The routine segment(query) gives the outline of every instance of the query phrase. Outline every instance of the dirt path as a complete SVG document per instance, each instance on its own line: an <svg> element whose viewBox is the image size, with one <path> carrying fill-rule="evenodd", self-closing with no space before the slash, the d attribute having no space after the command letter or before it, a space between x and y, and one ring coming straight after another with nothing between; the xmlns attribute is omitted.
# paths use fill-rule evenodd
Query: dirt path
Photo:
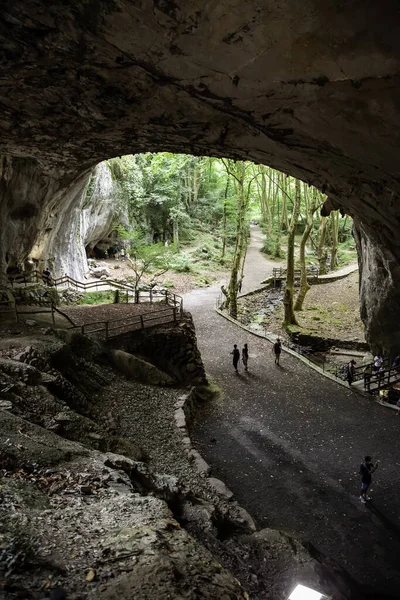
<svg viewBox="0 0 400 600"><path fill-rule="evenodd" d="M339 561L355 578L369 586L375 586L397 597L400 575L398 560L400 549L400 509L397 499L400 482L400 464L396 458L400 453L399 421L393 413L325 378L291 356L283 354L281 368L275 366L269 342L252 336L221 317L214 310L215 300L220 290L219 286L193 291L185 296L185 307L194 315L199 345L207 371L223 390L221 399L205 407L198 417L193 433L198 448L213 468L214 475L223 479L232 490L241 504L249 510L260 526L284 530L312 543L323 552ZM381 465L374 477L372 496L377 496L369 508L361 504L358 497L360 463L365 453L381 460ZM256 278L262 279L269 267L265 258L257 252L258 239L256 235L248 256L252 258L245 275L245 286L256 286ZM248 341L250 351L249 374L234 375L230 353L234 343L241 345Z"/></svg>
<svg viewBox="0 0 400 600"><path fill-rule="evenodd" d="M260 252L263 242L264 236L261 230L258 226L251 226L251 242L248 248L246 256L243 282L242 289L242 293L247 293L259 287L261 282L272 274L273 267L278 267L284 264L283 261L277 260L273 261L268 259Z"/></svg>

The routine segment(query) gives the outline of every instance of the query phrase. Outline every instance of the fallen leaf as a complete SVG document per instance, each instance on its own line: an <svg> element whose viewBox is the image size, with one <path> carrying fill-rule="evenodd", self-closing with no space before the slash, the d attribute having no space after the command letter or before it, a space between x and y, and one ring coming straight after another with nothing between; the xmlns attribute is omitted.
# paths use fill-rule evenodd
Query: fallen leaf
<svg viewBox="0 0 400 600"><path fill-rule="evenodd" d="M86 581L90 582L94 580L95 576L95 571L92 569L90 569L86 576Z"/></svg>

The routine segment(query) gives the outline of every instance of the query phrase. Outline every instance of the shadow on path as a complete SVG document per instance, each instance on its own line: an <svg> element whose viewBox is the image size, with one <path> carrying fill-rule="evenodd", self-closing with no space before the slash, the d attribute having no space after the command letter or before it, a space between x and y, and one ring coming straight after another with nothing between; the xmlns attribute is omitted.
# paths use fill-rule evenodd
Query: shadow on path
<svg viewBox="0 0 400 600"><path fill-rule="evenodd" d="M194 443L213 469L213 474L224 481L261 527L279 529L311 543L324 554L335 559L356 579L371 589L382 589L381 598L386 594L397 596L400 585L400 539L397 525L400 521L400 506L397 500L400 483L400 470L393 457L400 456L400 421L373 402L356 394L319 374L294 357L283 352L281 366L275 366L270 343L243 330L219 316L214 309L220 285L194 291L185 296L185 307L193 313L200 351L207 371L224 392L219 399L201 408L192 430ZM379 492L380 507L367 507L359 502L359 464L366 453L381 460L381 465L374 477L373 487ZM232 374L230 350L235 342L241 349L243 342L249 345L249 373ZM255 277L273 267L255 248L252 260L256 261L245 277L245 284L256 287Z"/></svg>

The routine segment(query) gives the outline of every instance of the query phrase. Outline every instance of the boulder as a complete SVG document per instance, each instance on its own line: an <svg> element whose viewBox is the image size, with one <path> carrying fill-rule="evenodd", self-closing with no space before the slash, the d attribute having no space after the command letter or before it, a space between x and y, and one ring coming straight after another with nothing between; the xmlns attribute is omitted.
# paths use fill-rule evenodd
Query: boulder
<svg viewBox="0 0 400 600"><path fill-rule="evenodd" d="M161 386L169 386L174 384L174 380L170 376L153 365L129 353L119 350L115 350L112 355L113 363L116 369L128 377L147 384Z"/></svg>
<svg viewBox="0 0 400 600"><path fill-rule="evenodd" d="M36 385L40 382L42 377L40 372L36 368L26 364L13 360L2 358L0 358L0 370L8 375L29 385Z"/></svg>
<svg viewBox="0 0 400 600"><path fill-rule="evenodd" d="M208 482L214 490L215 491L221 496L225 498L226 500L230 500L233 496L233 492L225 485L225 483L220 480L216 478L210 477L208 480Z"/></svg>
<svg viewBox="0 0 400 600"><path fill-rule="evenodd" d="M110 275L110 271L108 267L98 266L100 267L95 267L89 270L92 276L97 278L101 278L104 276L109 277Z"/></svg>

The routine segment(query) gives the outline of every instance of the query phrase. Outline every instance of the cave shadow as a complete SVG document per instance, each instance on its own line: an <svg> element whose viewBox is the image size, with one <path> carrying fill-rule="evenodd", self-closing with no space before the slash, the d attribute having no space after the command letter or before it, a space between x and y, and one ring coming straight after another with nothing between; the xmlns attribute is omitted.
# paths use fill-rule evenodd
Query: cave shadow
<svg viewBox="0 0 400 600"><path fill-rule="evenodd" d="M378 518L389 532L395 535L400 539L400 526L387 516L374 504L372 500L369 500L365 505L370 511L374 515Z"/></svg>

